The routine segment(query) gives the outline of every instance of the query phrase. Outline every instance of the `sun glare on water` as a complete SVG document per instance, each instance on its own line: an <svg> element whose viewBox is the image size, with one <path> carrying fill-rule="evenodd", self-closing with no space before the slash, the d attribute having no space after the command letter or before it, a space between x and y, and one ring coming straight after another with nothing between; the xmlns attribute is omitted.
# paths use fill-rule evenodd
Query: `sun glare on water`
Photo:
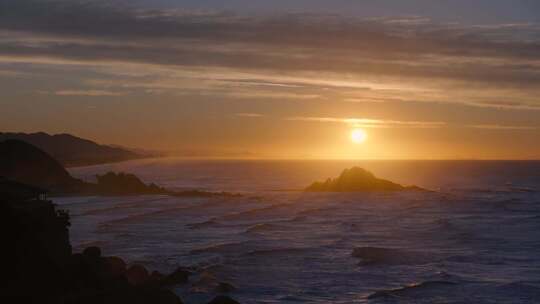
<svg viewBox="0 0 540 304"><path fill-rule="evenodd" d="M364 143L367 139L367 133L362 129L353 129L351 133L351 139L353 143L359 144Z"/></svg>

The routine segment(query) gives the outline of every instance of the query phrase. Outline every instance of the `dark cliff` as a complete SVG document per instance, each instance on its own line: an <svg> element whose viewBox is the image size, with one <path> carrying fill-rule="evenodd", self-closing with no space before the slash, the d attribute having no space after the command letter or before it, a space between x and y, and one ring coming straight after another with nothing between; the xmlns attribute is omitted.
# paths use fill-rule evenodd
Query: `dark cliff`
<svg viewBox="0 0 540 304"><path fill-rule="evenodd" d="M69 240L69 215L64 211L56 210L54 204L44 198L45 192L30 186L6 180L0 180L0 237L2 241L2 260L4 264L2 276L5 280L0 286L0 302L5 303L130 303L138 303L177 304L182 303L180 299L162 285L158 275L153 278L144 275L147 271L141 266L128 267L119 257L102 257L99 248L90 248L81 254L73 254ZM139 275L142 270L143 276Z"/></svg>
<svg viewBox="0 0 540 304"><path fill-rule="evenodd" d="M35 146L50 155L57 160L64 166L81 166L115 162L141 158L145 156L135 152L122 148L98 144L92 141L81 138L68 134L63 134L51 135L41 132L39 133L0 133L0 141L12 139L26 142Z"/></svg>
<svg viewBox="0 0 540 304"><path fill-rule="evenodd" d="M7 140L0 143L0 176L23 183L44 188L52 191L63 190L61 191L70 190L81 185L81 181L73 178L63 167L60 163L46 153L32 145L22 141L16 140Z"/></svg>
<svg viewBox="0 0 540 304"><path fill-rule="evenodd" d="M2 241L1 257L4 264L2 270L2 280L0 286L0 303L10 303L109 304L182 304L182 300L169 289L175 286L189 283L189 278L193 273L186 268L182 267L167 275L154 271L150 273L145 267L137 264L128 265L122 258L111 256L102 256L100 247L89 247L81 253L72 253L69 237L69 213L56 209L54 204L46 198L46 190L0 178L0 237ZM210 302L218 304L239 303L226 296L219 296Z"/></svg>
<svg viewBox="0 0 540 304"><path fill-rule="evenodd" d="M233 194L223 192L217 193L193 190L189 191L171 191L153 184L146 184L133 174L109 172L105 174L96 176L98 183L90 183L74 178L63 168L61 164L48 154L34 146L25 142L17 140L7 140L0 143L0 177L45 189L52 195L108 195L112 196L125 195L158 194L176 196L233 196Z"/></svg>

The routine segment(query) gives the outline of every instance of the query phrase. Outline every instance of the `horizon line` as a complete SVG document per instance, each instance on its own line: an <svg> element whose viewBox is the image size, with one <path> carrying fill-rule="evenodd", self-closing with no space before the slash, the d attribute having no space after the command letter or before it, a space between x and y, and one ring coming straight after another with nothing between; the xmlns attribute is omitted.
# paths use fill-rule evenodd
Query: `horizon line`
<svg viewBox="0 0 540 304"><path fill-rule="evenodd" d="M257 161L540 161L540 158L295 158L263 157L259 158L255 157L201 157L179 156L164 156L162 157L153 157L138 159L139 160L162 159L171 159L194 160L234 160ZM129 161L138 161L136 160L126 160Z"/></svg>

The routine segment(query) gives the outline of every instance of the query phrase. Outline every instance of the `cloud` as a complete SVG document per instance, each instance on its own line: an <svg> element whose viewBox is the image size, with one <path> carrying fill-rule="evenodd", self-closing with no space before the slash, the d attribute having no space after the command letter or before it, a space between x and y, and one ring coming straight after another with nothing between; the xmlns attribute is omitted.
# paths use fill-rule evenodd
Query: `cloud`
<svg viewBox="0 0 540 304"><path fill-rule="evenodd" d="M356 127L373 128L405 127L416 128L436 128L444 126L447 123L436 121L410 121L388 120L375 119L361 118L348 118L326 117L307 117L300 116L296 117L290 117L285 120L294 121L316 122L327 123L339 123L348 124Z"/></svg>
<svg viewBox="0 0 540 304"><path fill-rule="evenodd" d="M514 39L518 34L528 33L532 40L540 30L536 24L527 24L518 26L480 27L468 27L456 25L435 24L423 17L358 19L335 16L295 14L267 17L249 17L219 12L202 13L198 12L147 10L109 4L105 2L68 1L5 0L0 3L0 29L4 30L6 43L0 50L5 54L34 55L38 54L86 60L122 60L163 64L235 66L261 68L330 70L351 70L362 68L374 69L373 63L378 65L385 62L369 62L358 58L381 59L387 61L401 61L400 68L407 68L406 72L430 72L414 64L416 59L434 55L471 58L480 57L521 59L526 58L538 59L540 47L537 41L523 43ZM16 38L30 33L33 37L33 43ZM447 74L457 73L462 78L467 72L448 69ZM438 71L431 71L433 77Z"/></svg>
<svg viewBox="0 0 540 304"><path fill-rule="evenodd" d="M259 118L264 116L263 114L255 113L236 113L236 116L240 117L251 118Z"/></svg>
<svg viewBox="0 0 540 304"><path fill-rule="evenodd" d="M267 16L245 16L221 12L194 12L178 10L151 10L99 1L33 0L0 0L0 60L49 64L71 64L85 66L116 67L120 78L133 87L144 87L146 91L180 90L190 77L193 83L205 77L198 88L234 97L296 99L315 99L323 96L328 88L371 90L363 96L338 96L340 100L401 100L456 103L494 108L527 110L540 108L540 101L531 97L540 95L540 25L535 23L468 26L456 23L440 24L421 16L408 17L363 19L330 15L291 14ZM147 71L170 69L168 76L162 73L156 79L132 79L120 72L127 65L144 65ZM493 102L493 95L502 100L520 100L516 102ZM229 73L213 77L215 73L225 70ZM379 96L373 91L388 92L385 96ZM268 87L273 92L263 91L260 87ZM519 98L524 91L529 97Z"/></svg>
<svg viewBox="0 0 540 304"><path fill-rule="evenodd" d="M122 96L127 94L124 92L117 92L98 90L60 90L52 93L53 94L59 96L89 96L93 97L112 96Z"/></svg>
<svg viewBox="0 0 540 304"><path fill-rule="evenodd" d="M413 121L389 120L366 118L351 118L329 117L315 117L300 116L296 117L289 117L285 120L292 121L317 122L322 123L338 123L347 124L354 127L371 128L431 128L452 127L456 127L491 130L538 130L540 127L532 126L500 125L501 124L482 124L460 125L450 124L446 122L438 121Z"/></svg>
<svg viewBox="0 0 540 304"><path fill-rule="evenodd" d="M368 98L345 98L344 101L356 103L366 103L364 102L373 103L383 103L389 100L381 98L366 97Z"/></svg>
<svg viewBox="0 0 540 304"><path fill-rule="evenodd" d="M537 130L538 128L539 127L529 126L516 126L508 125L488 124L480 124L476 125L471 125L467 127L478 129L495 130Z"/></svg>

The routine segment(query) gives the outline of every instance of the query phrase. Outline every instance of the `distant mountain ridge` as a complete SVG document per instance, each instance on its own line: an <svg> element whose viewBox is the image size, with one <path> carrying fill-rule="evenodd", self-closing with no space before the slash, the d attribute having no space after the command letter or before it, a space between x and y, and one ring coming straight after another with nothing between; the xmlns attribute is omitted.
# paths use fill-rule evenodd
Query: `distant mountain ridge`
<svg viewBox="0 0 540 304"><path fill-rule="evenodd" d="M3 182L17 182L42 189L53 195L108 195L112 196L129 195L166 195L180 197L211 197L215 196L226 197L239 196L235 194L222 192L209 192L196 190L186 191L171 191L154 184L146 184L133 174L109 172L105 174L96 176L97 183L86 182L72 177L66 169L56 160L48 154L35 146L23 141L12 139L0 141L0 187Z"/></svg>
<svg viewBox="0 0 540 304"><path fill-rule="evenodd" d="M4 133L0 132L0 142L11 139L23 141L35 146L50 155L64 166L68 167L79 166L94 165L136 159L143 158L149 156L122 148L99 144L89 140L81 138L68 134L61 134L51 135L43 132L35 133Z"/></svg>

